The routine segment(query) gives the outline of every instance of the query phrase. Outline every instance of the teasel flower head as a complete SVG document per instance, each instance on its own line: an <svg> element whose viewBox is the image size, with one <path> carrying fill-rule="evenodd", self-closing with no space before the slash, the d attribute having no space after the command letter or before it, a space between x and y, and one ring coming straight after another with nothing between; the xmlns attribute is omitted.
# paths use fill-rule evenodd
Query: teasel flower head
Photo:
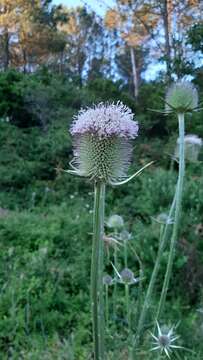
<svg viewBox="0 0 203 360"><path fill-rule="evenodd" d="M175 336L174 329L175 328L174 326L169 329L167 328L169 327L164 327L161 329L158 322L157 323L157 329L158 333L157 336L156 336L150 332L150 333L154 340L153 345L154 345L151 351L157 350L161 352L162 353L164 352L167 357L170 358L170 352L174 349L183 349L183 347L174 344L174 342L180 337L176 335Z"/></svg>
<svg viewBox="0 0 203 360"><path fill-rule="evenodd" d="M86 177L92 180L107 183L115 183L126 178L127 172L131 161L132 149L132 140L136 138L138 134L138 126L137 122L133 120L134 116L130 109L120 102L116 103L108 104L101 103L91 108L83 109L75 117L71 127L70 132L74 139L74 159L71 164L73 169L72 173Z"/></svg>
<svg viewBox="0 0 203 360"><path fill-rule="evenodd" d="M167 91L166 93L165 102L165 112L166 114L173 113L190 113L196 110L197 112L198 108L198 93L194 85L191 83L187 81L178 81L170 86Z"/></svg>
<svg viewBox="0 0 203 360"><path fill-rule="evenodd" d="M130 269L126 268L122 270L120 274L120 278L121 282L127 284L131 284L137 282L137 281L134 276L134 274Z"/></svg>
<svg viewBox="0 0 203 360"><path fill-rule="evenodd" d="M140 278L136 278L131 270L127 268L125 268L119 273L115 266L112 264L114 270L116 274L117 279L114 279L118 282L125 285L130 285L137 284L140 280Z"/></svg>
<svg viewBox="0 0 203 360"><path fill-rule="evenodd" d="M202 139L196 135L194 134L189 134L184 137L185 151L185 156L186 160L191 161L193 162L198 161L198 157L202 147L203 143ZM178 137L177 142L177 143L175 151L175 158L178 158L179 156L179 143L180 141Z"/></svg>

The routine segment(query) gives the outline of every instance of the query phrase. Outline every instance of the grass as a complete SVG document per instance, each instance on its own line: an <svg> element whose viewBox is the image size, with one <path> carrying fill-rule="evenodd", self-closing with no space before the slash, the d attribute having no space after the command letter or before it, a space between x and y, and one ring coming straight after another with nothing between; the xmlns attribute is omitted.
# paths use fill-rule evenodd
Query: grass
<svg viewBox="0 0 203 360"><path fill-rule="evenodd" d="M56 175L55 166L67 168L70 151L70 142L66 146L64 134L62 143L53 139L60 139L65 129L62 125L57 134L53 129L46 137L41 135L37 129L23 131L9 124L2 124L0 134L0 140L3 145L0 157L1 176L0 181L0 248L0 359L18 359L51 359L86 360L91 359L92 344L90 306L90 267L92 236L92 217L93 195L91 186L86 182L63 173ZM180 336L179 344L195 352L180 351L175 358L183 360L201 360L203 356L203 315L196 310L203 308L202 288L203 260L202 223L203 203L203 176L201 163L193 164L187 163L185 187L183 197L183 215L181 221L181 231L173 271L173 276L162 323L170 325L181 321L177 331ZM168 162L160 161L160 139L152 145L152 158L158 161L140 176L125 186L112 189L107 187L106 215L119 214L124 218L126 230L132 234L131 245L141 259L144 271L144 279L141 286L145 289L150 277L156 256L160 227L151 218L168 211L173 194L177 173L176 167L170 171ZM118 316L115 323L110 315L110 331L107 335L108 360L128 360L126 341L126 325L124 319L125 308L124 301L125 296L124 287L118 285ZM152 312L156 310L168 255L168 248L163 255L161 267L151 308ZM140 360L153 360L158 357L156 353L149 352L151 345L150 334L146 332L144 343L139 355ZM142 144L136 147L135 170L141 167L150 160L151 148L145 159ZM139 269L139 265L132 252L128 260L128 265L137 276ZM131 287L130 294L133 310L137 297L137 287ZM118 255L119 271L124 267L123 253L119 250ZM113 276L112 266L106 266L106 271ZM112 306L110 289L110 306ZM133 325L134 331L136 326L135 320Z"/></svg>
<svg viewBox="0 0 203 360"><path fill-rule="evenodd" d="M1 286L0 307L1 311L0 334L0 354L2 358L12 357L12 359L71 359L71 351L77 360L88 359L91 350L91 332L89 291L92 223L91 225L92 194L88 185L65 199L59 205L53 205L53 199L57 198L57 190L46 199L41 199L38 204L27 209L9 210L2 216L0 226L1 249L0 258L0 276ZM151 169L132 184L121 190L109 190L107 204L107 215L118 213L124 216L126 227L133 235L132 244L141 257L144 268L145 278L143 287L148 280L156 253L157 245L158 225L151 220L151 216L167 210L167 204L170 198L170 190L173 186L168 179L168 171L161 169ZM173 278L165 315L163 320L171 324L181 321L179 332L181 336L181 344L195 350L194 359L200 360L202 352L201 315L196 311L201 301L200 293L194 304L187 293L187 283L181 286L180 282L186 265L187 255L183 254L182 250L178 249L174 270ZM201 212L203 205L202 189L199 185L203 178L195 179L190 175L186 183L184 206L182 237L187 233L187 241L196 242L195 227L201 220ZM114 350L113 355L109 354L109 359L120 358L116 353L116 346L120 355L125 346L125 333L122 329L122 321L117 320L118 336ZM149 353L150 342L147 335L140 359L154 359L154 354ZM130 266L136 273L138 266L132 254L129 259ZM122 310L124 293L119 287L119 296L118 307ZM180 352L182 360L193 359L187 352ZM163 256L162 269L164 269L167 257L167 250ZM159 292L163 271L161 271L157 288ZM152 311L156 306L158 296L154 296ZM136 288L131 291L132 301L136 294ZM202 251L202 244L198 243L198 247L201 257ZM190 225L189 217L192 217L194 225ZM122 266L122 256L120 252L119 261ZM165 196L159 201L161 192ZM65 175L67 181L73 181ZM113 333L108 336L110 340ZM121 358L126 358L122 353ZM196 274L190 274L193 278Z"/></svg>

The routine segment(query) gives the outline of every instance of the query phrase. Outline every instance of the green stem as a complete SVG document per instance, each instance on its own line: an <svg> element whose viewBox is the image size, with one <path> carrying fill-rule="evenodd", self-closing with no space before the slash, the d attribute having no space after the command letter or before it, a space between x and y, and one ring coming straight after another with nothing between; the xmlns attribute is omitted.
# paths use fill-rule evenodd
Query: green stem
<svg viewBox="0 0 203 360"><path fill-rule="evenodd" d="M107 243L107 265L109 265L110 261L110 255L109 246Z"/></svg>
<svg viewBox="0 0 203 360"><path fill-rule="evenodd" d="M171 276L174 257L175 253L175 249L178 236L179 225L181 212L181 208L183 188L184 174L185 170L184 147L184 114L178 114L179 128L179 172L177 185L176 196L176 203L174 223L172 235L168 260L167 267L165 275L163 287L157 313L157 320L161 316L164 306Z"/></svg>
<svg viewBox="0 0 203 360"><path fill-rule="evenodd" d="M156 282L157 277L160 266L161 260L166 244L168 237L169 222L167 222L163 231L163 226L161 227L160 232L160 236L159 247L156 260L147 291L142 309L139 319L138 324L135 342L135 350L139 342L141 334L142 333L147 314L150 306L152 295L154 291L154 287ZM176 193L175 195L168 216L169 220L172 218L175 206L176 200Z"/></svg>
<svg viewBox="0 0 203 360"><path fill-rule="evenodd" d="M117 295L117 284L115 280L114 284L113 295L113 315L115 321L116 315L116 311ZM116 269L118 269L118 265L117 252L117 245L115 245L114 248L114 265ZM116 279L117 275L115 271L114 269L114 276Z"/></svg>
<svg viewBox="0 0 203 360"><path fill-rule="evenodd" d="M94 207L93 224L93 241L92 256L91 279L91 291L92 307L93 329L94 360L104 360L104 327L103 304L103 286L102 282L103 272L103 245L104 223L104 215L105 185L101 183L95 183Z"/></svg>
<svg viewBox="0 0 203 360"><path fill-rule="evenodd" d="M144 324L146 319L147 314L151 304L151 297L154 289L155 283L159 269L162 255L163 251L163 243L164 242L160 241L160 245L158 251L157 258L155 264L150 281L145 298L141 313L138 324L136 338L136 345L138 345L138 342L143 329Z"/></svg>
<svg viewBox="0 0 203 360"><path fill-rule="evenodd" d="M131 328L131 318L130 311L129 296L129 285L127 284L125 284L125 294L126 310L127 320L129 332L130 332Z"/></svg>
<svg viewBox="0 0 203 360"><path fill-rule="evenodd" d="M136 251L132 245L130 243L129 246L130 249L133 253L137 262L138 262L139 266L139 279L140 277L138 292L138 294L137 305L134 313L135 319L136 324L138 320L138 316L140 313L141 306L142 300L142 291L143 287L142 285L143 273L143 268L142 263Z"/></svg>
<svg viewBox="0 0 203 360"><path fill-rule="evenodd" d="M124 260L125 268L129 267L128 266L128 250L127 245L128 247L127 240L124 240Z"/></svg>
<svg viewBox="0 0 203 360"><path fill-rule="evenodd" d="M108 285L105 285L105 307L106 323L106 327L108 331L109 323L109 305L108 290Z"/></svg>

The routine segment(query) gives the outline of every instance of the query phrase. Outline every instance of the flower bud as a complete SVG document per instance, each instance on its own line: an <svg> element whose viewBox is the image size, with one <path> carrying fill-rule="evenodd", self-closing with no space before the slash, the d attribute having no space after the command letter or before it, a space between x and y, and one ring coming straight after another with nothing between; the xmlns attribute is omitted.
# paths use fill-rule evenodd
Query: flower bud
<svg viewBox="0 0 203 360"><path fill-rule="evenodd" d="M124 268L120 274L121 278L121 281L126 284L130 284L134 282L134 275L132 271L130 269L126 268L125 269Z"/></svg>
<svg viewBox="0 0 203 360"><path fill-rule="evenodd" d="M198 94L196 89L193 84L187 81L179 81L179 82L172 84L169 88L166 94L165 103L166 101L165 109L166 113L173 113L171 112L180 113L186 113L191 112L195 110L197 110L198 104Z"/></svg>
<svg viewBox="0 0 203 360"><path fill-rule="evenodd" d="M103 285L111 286L113 283L113 278L109 275L108 274L104 276L103 279Z"/></svg>

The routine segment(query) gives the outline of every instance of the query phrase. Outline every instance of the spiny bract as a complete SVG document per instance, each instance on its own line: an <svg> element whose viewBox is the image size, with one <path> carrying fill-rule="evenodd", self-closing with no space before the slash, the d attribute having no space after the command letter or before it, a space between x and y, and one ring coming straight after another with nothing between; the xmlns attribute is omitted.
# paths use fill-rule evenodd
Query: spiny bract
<svg viewBox="0 0 203 360"><path fill-rule="evenodd" d="M174 344L174 340L175 342L179 337L174 334L174 327L172 327L169 329L166 328L164 332L164 330L160 328L158 321L157 323L158 335L156 336L150 332L150 333L154 340L153 345L154 345L151 349L151 351L158 350L162 353L164 352L169 359L170 357L170 352L174 349L180 349L183 347Z"/></svg>

